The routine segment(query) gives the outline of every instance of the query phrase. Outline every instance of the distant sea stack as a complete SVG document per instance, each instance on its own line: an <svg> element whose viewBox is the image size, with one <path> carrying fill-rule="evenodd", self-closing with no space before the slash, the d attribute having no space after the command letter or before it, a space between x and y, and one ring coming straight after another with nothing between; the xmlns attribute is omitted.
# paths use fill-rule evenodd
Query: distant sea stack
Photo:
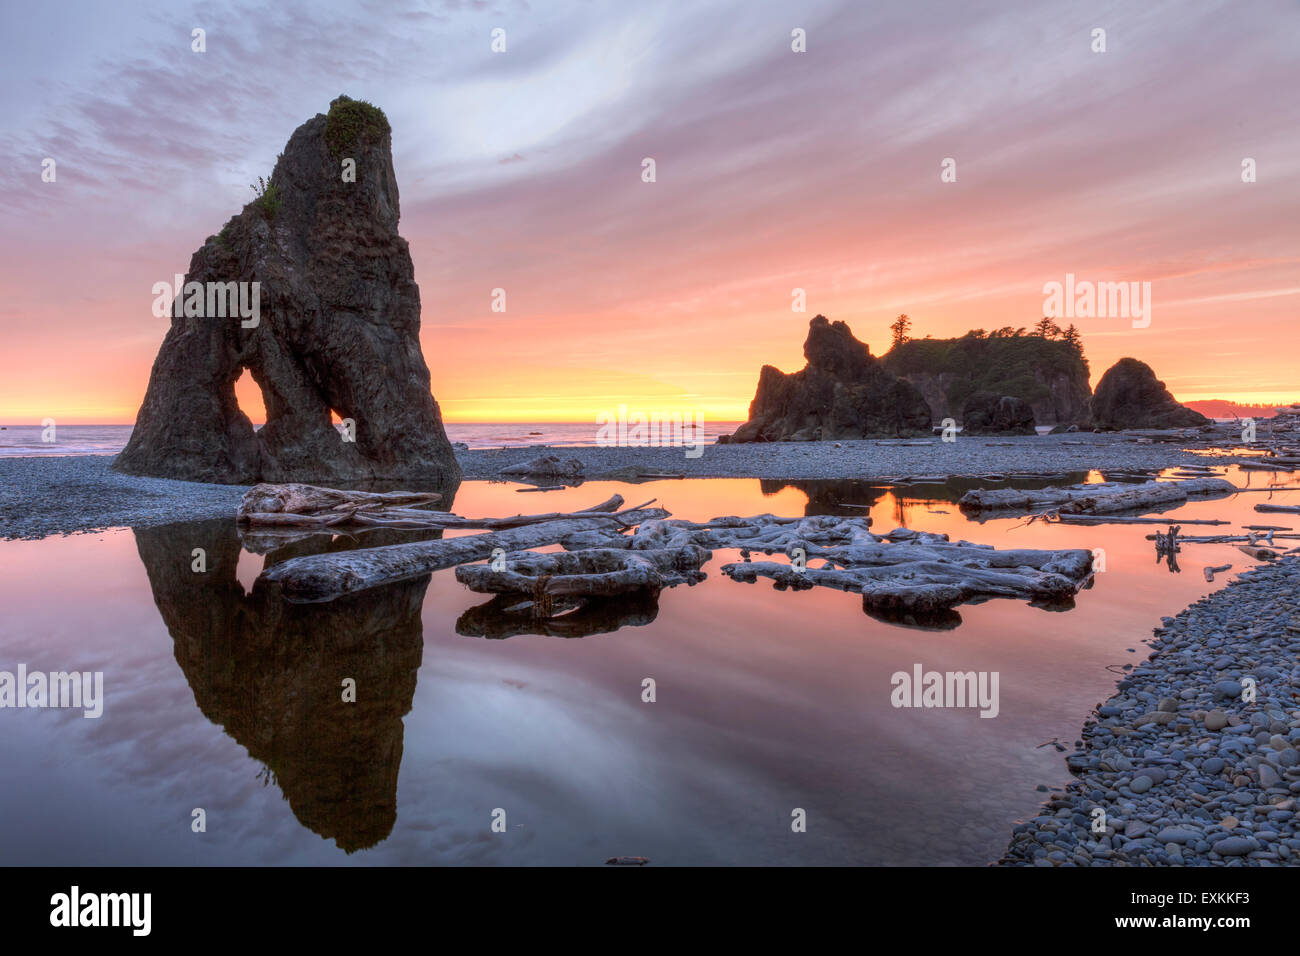
<svg viewBox="0 0 1300 956"><path fill-rule="evenodd" d="M865 345L853 336L847 324L818 315L811 320L804 348L807 367L789 375L771 366L762 366L756 394L749 408L749 420L732 435L719 437L719 443L826 440L909 436L930 433L931 412L919 390L886 371Z"/></svg>
<svg viewBox="0 0 1300 956"><path fill-rule="evenodd" d="M968 399L980 393L1016 398L1030 406L1037 425L1087 425L1090 415L1089 367L1076 340L1004 329L993 332L974 330L959 338L937 339L911 339L897 345L879 359L886 369L920 388L938 425L947 417L962 423ZM1064 334L1054 329L1052 335Z"/></svg>
<svg viewBox="0 0 1300 956"><path fill-rule="evenodd" d="M293 133L262 192L194 253L130 439L112 467L131 474L221 483L396 480L451 484L461 475L442 423L419 342L420 299L407 242L398 235L399 201L388 122L379 108L341 96ZM263 391L268 423L257 433L236 402L234 385L245 368ZM332 423L331 411L346 422L343 435ZM242 298L238 315L234 307L236 285ZM259 307L253 320L241 306Z"/></svg>
<svg viewBox="0 0 1300 956"><path fill-rule="evenodd" d="M1105 372L1098 384L1092 399L1093 425L1099 429L1149 428L1153 429L1191 427L1210 424L1207 417L1177 402L1148 365L1136 359L1127 357L1121 359Z"/></svg>

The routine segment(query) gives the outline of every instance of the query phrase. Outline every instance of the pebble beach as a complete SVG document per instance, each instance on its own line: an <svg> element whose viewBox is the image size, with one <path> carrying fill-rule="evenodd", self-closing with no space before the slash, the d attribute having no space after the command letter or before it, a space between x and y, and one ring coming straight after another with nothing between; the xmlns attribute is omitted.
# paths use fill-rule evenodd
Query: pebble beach
<svg viewBox="0 0 1300 956"><path fill-rule="evenodd" d="M1300 558L1290 557L1250 570L1228 586L1200 600L1156 628L1150 657L1119 682L1117 692L1085 723L1079 748L1066 759L1077 778L1049 799L1035 817L1017 826L1001 865L1070 866L1146 865L1223 866L1295 864L1300 857L1300 640Z"/></svg>

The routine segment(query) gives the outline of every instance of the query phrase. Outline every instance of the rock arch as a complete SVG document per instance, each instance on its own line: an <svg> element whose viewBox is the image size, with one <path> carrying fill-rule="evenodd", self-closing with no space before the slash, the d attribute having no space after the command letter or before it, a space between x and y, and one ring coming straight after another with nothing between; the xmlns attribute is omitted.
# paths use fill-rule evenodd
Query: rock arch
<svg viewBox="0 0 1300 956"><path fill-rule="evenodd" d="M420 301L408 245L398 234L399 203L387 120L378 108L339 96L327 115L318 115L294 131L263 193L193 254L184 282L258 284L256 319L175 314L154 364L133 435L112 467L125 473L221 483L405 481L443 484L458 481L460 473L444 429L419 341ZM238 406L233 385L245 367L257 381L266 399L267 423L258 433ZM331 423L331 409L356 422L354 441L345 441ZM341 157L356 159L356 182L345 182L339 172Z"/></svg>

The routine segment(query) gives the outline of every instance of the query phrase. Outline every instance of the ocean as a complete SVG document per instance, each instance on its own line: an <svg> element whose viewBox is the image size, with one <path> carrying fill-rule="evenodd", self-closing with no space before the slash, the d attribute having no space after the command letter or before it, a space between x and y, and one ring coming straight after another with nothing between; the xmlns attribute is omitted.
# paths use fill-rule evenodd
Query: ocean
<svg viewBox="0 0 1300 956"><path fill-rule="evenodd" d="M126 445L134 425L57 425L51 442L43 441L44 429L40 426L10 425L0 430L0 457L19 457L117 454ZM540 445L576 447L596 445L597 425L592 422L551 423L450 423L445 426L450 441L465 443L470 449ZM731 434L741 422L702 423L699 427L702 439L708 445L720 434Z"/></svg>

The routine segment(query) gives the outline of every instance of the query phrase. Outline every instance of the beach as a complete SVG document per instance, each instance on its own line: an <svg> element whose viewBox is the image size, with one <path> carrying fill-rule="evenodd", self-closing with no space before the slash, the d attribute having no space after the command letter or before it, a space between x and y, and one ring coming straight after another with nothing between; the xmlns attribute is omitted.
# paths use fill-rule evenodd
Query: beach
<svg viewBox="0 0 1300 956"><path fill-rule="evenodd" d="M1290 557L1257 568L1156 626L1151 656L1119 682L1117 692L1097 708L1083 727L1081 747L1066 758L1077 778L1046 802L1037 816L1017 826L1002 864L1047 866L1283 864L1300 854L1300 643L1300 558Z"/></svg>
<svg viewBox="0 0 1300 956"><path fill-rule="evenodd" d="M694 450L680 447L553 447L541 445L488 449L457 449L457 458L465 480L502 480L502 470L546 454L581 462L583 480L639 481L651 476L780 480L850 480L969 475L1060 475L1098 470L1119 472L1150 471L1208 461L1176 442L1141 443L1124 434L1073 433L1047 436L1019 436L991 439L971 437L947 444L939 439L703 445ZM110 470L113 455L47 456L0 458L0 538L36 538L49 534L85 532L116 526L144 527L178 521L233 515L245 487L130 476ZM520 510L530 510L521 498Z"/></svg>

